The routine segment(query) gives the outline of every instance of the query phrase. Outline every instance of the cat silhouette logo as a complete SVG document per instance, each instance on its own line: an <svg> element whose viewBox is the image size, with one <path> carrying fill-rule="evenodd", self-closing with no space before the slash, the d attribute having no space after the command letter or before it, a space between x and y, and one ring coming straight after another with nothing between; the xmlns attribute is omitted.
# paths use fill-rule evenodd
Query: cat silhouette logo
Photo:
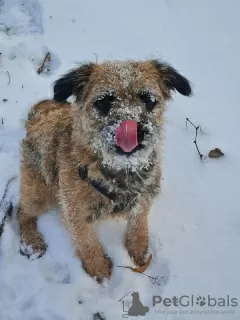
<svg viewBox="0 0 240 320"><path fill-rule="evenodd" d="M122 302L123 310L124 313L122 317L125 318L127 318L131 316L145 316L148 311L149 313L149 308L148 306L144 306L142 302L140 300L139 293L130 291L123 297L118 301L121 302Z"/></svg>

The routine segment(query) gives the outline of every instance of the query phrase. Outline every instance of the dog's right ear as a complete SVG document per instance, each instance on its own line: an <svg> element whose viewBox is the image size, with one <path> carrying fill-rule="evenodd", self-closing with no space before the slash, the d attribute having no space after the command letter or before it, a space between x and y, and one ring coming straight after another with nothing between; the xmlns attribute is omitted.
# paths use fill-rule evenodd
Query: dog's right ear
<svg viewBox="0 0 240 320"><path fill-rule="evenodd" d="M87 63L89 64L84 64L79 67L80 68L72 69L71 71L64 75L54 83L54 100L62 102L67 100L69 97L73 95L78 97L80 99L84 88L88 82L93 69L94 64L92 63Z"/></svg>

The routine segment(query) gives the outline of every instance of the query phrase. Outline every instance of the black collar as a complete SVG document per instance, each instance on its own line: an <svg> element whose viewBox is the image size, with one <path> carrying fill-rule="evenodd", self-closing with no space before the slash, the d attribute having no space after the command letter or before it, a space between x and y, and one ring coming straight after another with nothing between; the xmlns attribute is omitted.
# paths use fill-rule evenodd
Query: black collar
<svg viewBox="0 0 240 320"><path fill-rule="evenodd" d="M115 203L117 202L118 198L120 198L120 195L117 193L113 191L109 191L108 187L101 181L99 181L92 179L88 177L88 167L86 166L80 166L78 167L78 171L80 178L84 181L85 181L101 194L109 199ZM124 210L128 205L128 203L120 201L118 205L117 203L114 208L113 213L118 213Z"/></svg>

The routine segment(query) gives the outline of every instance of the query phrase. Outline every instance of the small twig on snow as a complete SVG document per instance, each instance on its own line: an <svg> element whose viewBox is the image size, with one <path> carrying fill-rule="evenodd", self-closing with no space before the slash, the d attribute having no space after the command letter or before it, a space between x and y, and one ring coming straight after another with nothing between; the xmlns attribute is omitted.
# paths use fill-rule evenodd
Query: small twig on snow
<svg viewBox="0 0 240 320"><path fill-rule="evenodd" d="M146 274L140 271L139 271L135 268L128 266L118 266L116 267L122 268L129 269L133 271L134 272L140 273L149 278L153 285L157 286L158 284L160 287L161 283L160 280L164 278L162 277L158 277L160 276L153 277Z"/></svg>
<svg viewBox="0 0 240 320"><path fill-rule="evenodd" d="M13 209L13 205L11 201L10 202L6 201L7 196L8 194L9 188L11 184L16 178L15 176L11 178L10 178L7 183L2 197L0 203L0 212L3 211L4 213L2 219L2 220L0 223L0 239L3 232L5 223L7 218L11 216Z"/></svg>
<svg viewBox="0 0 240 320"><path fill-rule="evenodd" d="M6 210L2 221L0 225L0 238L1 240L2 233L3 233L6 220L9 217L11 217L13 209L13 205L11 201L10 203Z"/></svg>
<svg viewBox="0 0 240 320"><path fill-rule="evenodd" d="M7 86L8 85L9 85L11 81L11 77L10 76L9 71L7 71L8 77L9 78Z"/></svg>
<svg viewBox="0 0 240 320"><path fill-rule="evenodd" d="M38 74L41 74L47 66L47 64L49 64L51 60L51 57L50 52L48 52L45 57L42 64L37 71Z"/></svg>
<svg viewBox="0 0 240 320"><path fill-rule="evenodd" d="M10 184L16 179L16 176L13 176L13 177L9 179L7 183L2 197L0 203L0 210L1 208L4 204L4 202L7 196Z"/></svg>
<svg viewBox="0 0 240 320"><path fill-rule="evenodd" d="M190 118L186 118L186 128L187 126L187 122L188 122L194 127L196 131L195 132L195 140L193 142L195 145L201 160L203 159L203 154L200 153L202 152L200 152L197 144L197 140L198 130L199 128L202 133L202 130L200 126L197 126L197 127L188 119Z"/></svg>

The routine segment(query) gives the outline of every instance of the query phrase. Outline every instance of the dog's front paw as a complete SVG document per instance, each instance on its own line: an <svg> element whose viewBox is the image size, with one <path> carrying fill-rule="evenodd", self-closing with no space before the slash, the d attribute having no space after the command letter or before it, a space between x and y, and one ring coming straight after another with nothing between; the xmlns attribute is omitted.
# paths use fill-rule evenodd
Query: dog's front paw
<svg viewBox="0 0 240 320"><path fill-rule="evenodd" d="M91 277L95 278L98 283L102 283L105 277L106 278L110 278L112 271L112 269L113 265L111 260L108 256L104 255L103 254L100 258L99 256L92 257L89 259L82 260L82 264L84 269Z"/></svg>
<svg viewBox="0 0 240 320"><path fill-rule="evenodd" d="M36 238L35 241L31 241L31 243L27 243L22 239L21 238L20 245L20 251L19 249L20 254L26 256L28 259L33 260L37 259L41 257L45 254L47 247L42 237L40 236Z"/></svg>
<svg viewBox="0 0 240 320"><path fill-rule="evenodd" d="M126 241L125 245L128 251L130 258L132 258L132 259L136 266L142 266L146 264L146 258L148 251L148 243L145 238L145 241L141 241L131 242L130 240L126 240Z"/></svg>

